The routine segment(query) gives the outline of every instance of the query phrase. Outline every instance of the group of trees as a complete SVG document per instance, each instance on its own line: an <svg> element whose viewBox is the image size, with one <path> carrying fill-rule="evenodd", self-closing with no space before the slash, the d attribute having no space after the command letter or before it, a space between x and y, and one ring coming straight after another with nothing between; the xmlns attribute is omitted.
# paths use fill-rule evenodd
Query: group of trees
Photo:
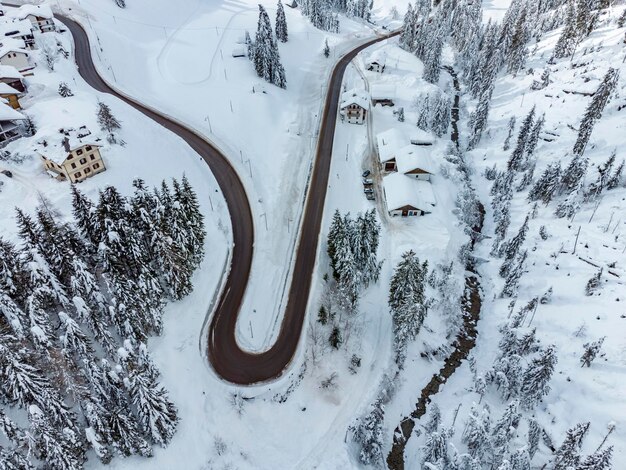
<svg viewBox="0 0 626 470"><path fill-rule="evenodd" d="M345 14L350 17L360 18L369 22L373 5L373 0L302 0L299 3L302 14L310 19L311 23L317 28L328 32L338 33L340 25L338 17L340 13Z"/></svg>
<svg viewBox="0 0 626 470"><path fill-rule="evenodd" d="M443 92L439 90L434 93L426 93L415 100L415 106L418 112L417 127L426 131L433 131L439 138L447 133L451 122L451 109L452 103L449 97ZM402 110L402 119L404 119L404 113ZM400 115L397 119L400 120Z"/></svg>
<svg viewBox="0 0 626 470"><path fill-rule="evenodd" d="M167 445L175 432L178 419L176 408L158 381L159 373L150 358L145 345L149 335L162 331L162 310L167 299L180 299L192 291L191 275L203 258L204 226L196 195L184 176L181 181L173 180L171 188L164 181L160 189L149 190L141 180L135 180L135 195L126 199L113 186L103 189L96 204L72 186L74 222L60 222L57 213L44 201L33 217L18 209L16 214L20 246L0 239L0 402L19 408L11 416L23 415L16 423L0 411L0 430L12 446L0 451L0 468L32 468L40 461L47 468L67 470L82 468L90 448L104 464L114 456L151 455L151 444Z"/></svg>
<svg viewBox="0 0 626 470"><path fill-rule="evenodd" d="M253 63L257 75L269 83L274 84L281 88L286 88L286 80L285 71L281 63L280 58L277 41L287 42L288 38L287 24L282 4L279 0L276 19L276 35L274 35L269 17L264 7L259 4L259 17L254 43L246 31L247 53L249 58Z"/></svg>

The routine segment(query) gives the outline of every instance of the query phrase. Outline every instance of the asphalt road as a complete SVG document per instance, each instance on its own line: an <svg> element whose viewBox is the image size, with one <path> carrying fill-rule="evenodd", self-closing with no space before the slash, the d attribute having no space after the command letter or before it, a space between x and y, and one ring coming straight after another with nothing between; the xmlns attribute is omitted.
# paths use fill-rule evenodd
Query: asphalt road
<svg viewBox="0 0 626 470"><path fill-rule="evenodd" d="M209 328L208 349L208 358L216 373L225 380L237 384L248 385L270 380L281 375L291 361L298 346L309 296L328 182L337 113L343 75L348 64L360 51L377 42L400 33L394 32L374 39L354 49L342 58L333 71L328 91L319 134L316 158L308 192L288 300L279 335L272 348L260 355L241 350L236 340L236 326L238 315L249 277L254 245L254 226L250 206L242 182L226 157L207 140L192 130L118 93L107 85L98 74L93 63L87 35L80 25L67 17L57 15L57 19L64 23L74 38L76 63L81 77L97 91L115 96L183 139L204 159L215 177L223 193L230 214L234 244L230 271Z"/></svg>

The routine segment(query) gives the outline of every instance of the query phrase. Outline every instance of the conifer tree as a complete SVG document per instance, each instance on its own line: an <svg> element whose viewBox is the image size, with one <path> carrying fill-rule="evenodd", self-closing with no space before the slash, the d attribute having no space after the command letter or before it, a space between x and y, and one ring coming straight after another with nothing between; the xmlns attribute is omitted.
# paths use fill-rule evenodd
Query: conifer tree
<svg viewBox="0 0 626 470"><path fill-rule="evenodd" d="M279 41L284 43L288 41L288 36L287 23L283 5L281 1L278 0L276 17L275 28L276 32L276 36Z"/></svg>
<svg viewBox="0 0 626 470"><path fill-rule="evenodd" d="M607 161L602 165L598 165L598 175L595 181L591 183L585 195L585 200L589 200L597 198L604 190L607 186L609 181L611 178L611 173L615 160L616 154L614 150Z"/></svg>
<svg viewBox="0 0 626 470"><path fill-rule="evenodd" d="M254 46L254 55L253 60L256 72L258 76L263 78L268 82L276 85L282 88L286 88L286 81L284 69L280 62L280 58L278 49L271 26L268 14L261 4L259 7L259 17L257 31Z"/></svg>
<svg viewBox="0 0 626 470"><path fill-rule="evenodd" d="M525 267L525 263L527 256L527 250L518 256L516 260L514 265L510 268L509 272L505 280L505 284L502 291L501 296L504 297L513 297L516 295L519 284L520 279L524 272Z"/></svg>
<svg viewBox="0 0 626 470"><path fill-rule="evenodd" d="M621 184L622 176L625 164L623 159L612 175L611 175L606 184L606 189L611 190L617 188Z"/></svg>
<svg viewBox="0 0 626 470"><path fill-rule="evenodd" d="M578 42L578 36L576 26L576 12L574 0L568 0L566 10L565 25L554 50L554 58L561 58L568 57L573 54Z"/></svg>
<svg viewBox="0 0 626 470"><path fill-rule="evenodd" d="M558 189L561 179L561 167L559 162L549 164L540 177L533 186L529 192L528 197L528 201L536 201L540 200L546 204L547 204L551 201Z"/></svg>
<svg viewBox="0 0 626 470"><path fill-rule="evenodd" d="M585 350L583 355L580 360L581 364L581 367L590 367L592 362L600 351L602 347L604 341L606 337L603 337L598 340L590 343L585 343L584 346Z"/></svg>
<svg viewBox="0 0 626 470"><path fill-rule="evenodd" d="M536 420L531 418L528 422L528 435L527 439L528 443L528 451L530 459L532 459L537 451L540 440L541 434L541 429L539 425Z"/></svg>
<svg viewBox="0 0 626 470"><path fill-rule="evenodd" d="M482 134L487 124L491 97L495 86L491 85L488 90L481 94L477 108L470 117L470 139L468 145L468 150L471 150L475 148L481 140Z"/></svg>
<svg viewBox="0 0 626 470"><path fill-rule="evenodd" d="M512 138L514 129L515 128L516 118L515 116L512 116L509 121L508 124L508 133L503 145L503 150L506 151L510 149L510 142Z"/></svg>
<svg viewBox="0 0 626 470"><path fill-rule="evenodd" d="M359 455L359 459L363 465L367 465L382 461L384 432L383 426L384 422L384 406L381 399L377 399L370 407L369 412L358 420L357 424L351 427L355 441L360 444L361 450Z"/></svg>
<svg viewBox="0 0 626 470"><path fill-rule="evenodd" d="M474 405L471 411L462 436L462 440L467 446L469 454L480 461L485 463L492 450L491 448L489 412L487 408L483 409L482 413L478 411Z"/></svg>
<svg viewBox="0 0 626 470"><path fill-rule="evenodd" d="M589 429L590 423L580 423L571 428L566 433L565 442L556 450L553 465L554 470L567 470L570 468L577 468L581 458L580 454L580 450L584 438Z"/></svg>
<svg viewBox="0 0 626 470"><path fill-rule="evenodd" d="M596 122L601 118L604 109L617 85L619 78L619 69L609 68L593 97L591 102L588 106L581 122L577 139L573 151L575 155L582 155L584 152Z"/></svg>
<svg viewBox="0 0 626 470"><path fill-rule="evenodd" d="M585 294L588 296L592 296L600 289L601 285L601 280L603 272L603 268L600 268L594 276L587 282L585 290Z"/></svg>
<svg viewBox="0 0 626 470"><path fill-rule="evenodd" d="M532 410L539 402L542 398L550 392L550 387L549 382L554 371L555 366L557 362L557 358L554 346L550 346L542 351L538 357L532 360L524 372L521 388L521 399L522 407L527 410Z"/></svg>
<svg viewBox="0 0 626 470"><path fill-rule="evenodd" d="M169 401L168 395L166 390L152 379L146 377L143 371L138 371L132 378L130 392L140 420L145 433L151 437L153 441L164 447L168 444L175 432L178 421L177 410L174 404Z"/></svg>
<svg viewBox="0 0 626 470"><path fill-rule="evenodd" d="M613 445L602 450L599 450L592 454L586 457L576 468L576 470L609 470L612 468L611 463L612 459Z"/></svg>
<svg viewBox="0 0 626 470"><path fill-rule="evenodd" d="M562 218L571 218L577 213L580 208L583 198L583 187L582 180L580 180L575 188L573 188L564 200L559 203L555 211L555 216Z"/></svg>
<svg viewBox="0 0 626 470"><path fill-rule="evenodd" d="M61 97L69 97L74 96L71 90L68 85L64 82L60 82L58 89L58 92Z"/></svg>
<svg viewBox="0 0 626 470"><path fill-rule="evenodd" d="M116 143L115 132L121 128L121 124L114 116L111 111L110 107L106 104L102 102L98 102L97 120L102 130L107 132L108 136L107 138L110 143Z"/></svg>
<svg viewBox="0 0 626 470"><path fill-rule="evenodd" d="M535 114L535 107L533 107L523 122L519 132L516 146L512 154L507 163L507 167L516 171L519 171L523 169L524 156L526 152L527 144L530 138Z"/></svg>
<svg viewBox="0 0 626 470"><path fill-rule="evenodd" d="M327 58L330 56L330 49L327 38L326 40L325 38L325 43L323 51L324 56Z"/></svg>
<svg viewBox="0 0 626 470"><path fill-rule="evenodd" d="M506 277L509 273L512 266L513 262L519 253L519 251L523 244L528 230L529 215L527 215L517 234L507 243L502 248L502 252L505 258L504 262L501 266L499 273L501 277Z"/></svg>

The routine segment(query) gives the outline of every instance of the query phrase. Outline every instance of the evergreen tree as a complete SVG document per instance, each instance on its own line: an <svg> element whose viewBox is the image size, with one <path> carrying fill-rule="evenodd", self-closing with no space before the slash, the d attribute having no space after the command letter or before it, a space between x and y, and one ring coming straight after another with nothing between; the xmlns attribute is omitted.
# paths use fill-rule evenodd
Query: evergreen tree
<svg viewBox="0 0 626 470"><path fill-rule="evenodd" d="M580 462L580 450L584 438L589 429L590 423L580 423L571 428L566 433L565 442L556 450L553 465L554 470L567 470L571 468L576 468Z"/></svg>
<svg viewBox="0 0 626 470"><path fill-rule="evenodd" d="M576 12L574 0L568 0L566 12L565 25L554 50L554 58L561 58L568 57L573 54L578 43L578 36L576 26Z"/></svg>
<svg viewBox="0 0 626 470"><path fill-rule="evenodd" d="M114 0L116 5L120 8L124 9L126 6L125 0Z"/></svg>
<svg viewBox="0 0 626 470"><path fill-rule="evenodd" d="M58 89L58 92L61 97L69 97L74 96L71 90L68 85L64 82L60 82Z"/></svg>
<svg viewBox="0 0 626 470"><path fill-rule="evenodd" d="M402 107L398 110L397 115L397 120L400 122L404 122L405 120L405 118L404 107Z"/></svg>
<svg viewBox="0 0 626 470"><path fill-rule="evenodd" d="M326 40L325 38L325 43L323 51L324 56L327 58L330 56L330 49L327 38Z"/></svg>
<svg viewBox="0 0 626 470"><path fill-rule="evenodd" d="M524 272L525 267L525 263L527 256L527 250L518 256L515 264L511 267L507 276L505 280L505 284L502 291L501 296L504 297L513 297L516 295L519 284L519 281Z"/></svg>
<svg viewBox="0 0 626 470"><path fill-rule="evenodd" d="M284 9L282 2L278 0L276 18L275 27L276 33L276 37L279 41L284 43L287 42L288 38L287 22L286 19Z"/></svg>
<svg viewBox="0 0 626 470"><path fill-rule="evenodd" d="M581 179L578 183L577 187L573 188L564 200L559 203L555 211L555 216L562 218L571 218L577 213L580 208L583 198L583 184Z"/></svg>
<svg viewBox="0 0 626 470"><path fill-rule="evenodd" d="M404 253L392 276L388 301L392 316L394 336L394 345L397 356L396 360L401 364L405 348L409 341L413 340L419 332L427 313L427 304L424 291L427 274L427 269L422 265L413 251Z"/></svg>
<svg viewBox="0 0 626 470"><path fill-rule="evenodd" d="M514 127L515 129L516 117L512 116L509 121L508 124L508 133L503 145L503 150L506 151L510 149L510 142L513 135Z"/></svg>
<svg viewBox="0 0 626 470"><path fill-rule="evenodd" d="M418 114L417 127L423 130L428 131L430 130L431 122L431 118L430 99L427 93L423 100L419 103L418 110Z"/></svg>
<svg viewBox="0 0 626 470"><path fill-rule="evenodd" d="M536 420L531 418L528 422L528 435L527 439L528 443L528 453L531 460L538 449L539 444L542 431L539 425Z"/></svg>
<svg viewBox="0 0 626 470"><path fill-rule="evenodd" d="M538 142L540 134L545 122L545 114L542 114L535 122L527 142L526 145L526 155L525 162L526 162L524 166L528 167L528 162L535 152Z"/></svg>
<svg viewBox="0 0 626 470"><path fill-rule="evenodd" d="M254 56L254 44L252 41L248 30L246 30L245 33L245 39L244 39L246 47L246 53L249 60L253 60Z"/></svg>
<svg viewBox="0 0 626 470"><path fill-rule="evenodd" d="M332 347L338 350L343 342L343 337L341 333L341 330L336 326L334 327L333 327L332 331L329 337L329 342Z"/></svg>
<svg viewBox="0 0 626 470"><path fill-rule="evenodd" d="M447 133L450 124L451 114L451 102L443 93L440 94L436 103L431 125L432 129L438 137L441 137ZM402 109L402 121L404 118L404 113Z"/></svg>
<svg viewBox="0 0 626 470"><path fill-rule="evenodd" d="M490 426L489 413L486 407L481 414L474 406L471 411L462 436L462 441L466 444L470 456L477 459L485 464L491 452Z"/></svg>
<svg viewBox="0 0 626 470"><path fill-rule="evenodd" d="M557 358L554 346L550 346L542 351L538 357L532 360L524 372L521 388L521 402L524 409L531 410L536 406L543 397L549 393L550 389L549 382L554 371L554 368L557 362Z"/></svg>
<svg viewBox="0 0 626 470"><path fill-rule="evenodd" d="M585 343L584 346L585 350L583 355L580 360L581 364L581 367L590 367L592 362L600 351L602 347L604 341L606 337L603 337L598 340L590 343Z"/></svg>
<svg viewBox="0 0 626 470"><path fill-rule="evenodd" d="M547 204L551 201L558 189L561 179L561 167L559 162L549 164L540 177L530 190L528 196L528 201L536 201L540 200L546 204Z"/></svg>
<svg viewBox="0 0 626 470"><path fill-rule="evenodd" d="M423 468L428 468L426 464L436 465L441 469L445 468L451 464L448 447L448 438L447 431L444 429L440 431L433 431L427 435L425 445L420 450L421 457Z"/></svg>
<svg viewBox="0 0 626 470"><path fill-rule="evenodd" d="M527 9L523 8L518 16L512 38L511 39L511 44L508 49L508 72L515 75L522 69L525 63L528 52L526 48L526 45L530 38L530 33L527 20Z"/></svg>
<svg viewBox="0 0 626 470"><path fill-rule="evenodd" d="M528 230L529 215L527 215L517 234L507 243L503 246L501 250L505 258L504 262L501 266L499 273L501 277L506 277L510 272L513 262L519 253L519 251L523 244Z"/></svg>
<svg viewBox="0 0 626 470"><path fill-rule="evenodd" d="M358 420L357 424L351 427L355 441L360 444L361 450L359 456L361 463L367 465L381 461L383 454L383 447L384 431L383 427L384 421L384 406L381 399L377 399L370 407L369 412Z"/></svg>
<svg viewBox="0 0 626 470"><path fill-rule="evenodd" d="M98 102L97 121L100 126L102 131L106 131L108 134L107 140L108 139L110 143L115 143L115 132L121 128L121 124L114 116L111 111L110 107L106 104L102 102Z"/></svg>
<svg viewBox="0 0 626 470"><path fill-rule="evenodd" d="M441 67L441 58L443 47L443 34L435 34L431 36L427 49L427 53L424 59L424 64L423 79L430 83L437 84L439 80Z"/></svg>
<svg viewBox="0 0 626 470"><path fill-rule="evenodd" d="M611 464L613 449L612 445L604 450L599 450L592 454L586 457L576 468L576 470L609 470L612 468Z"/></svg>
<svg viewBox="0 0 626 470"><path fill-rule="evenodd" d="M535 114L535 107L533 107L523 122L518 135L517 144L512 154L507 163L507 167L512 170L519 171L523 169L524 156L526 152L527 144L530 138Z"/></svg>
<svg viewBox="0 0 626 470"><path fill-rule="evenodd" d="M586 296L591 296L595 294L599 290L601 286L601 280L603 272L603 268L600 268L594 276L590 279L586 285L585 292Z"/></svg>
<svg viewBox="0 0 626 470"><path fill-rule="evenodd" d="M587 108L585 114L579 127L578 137L573 150L575 155L582 155L584 152L596 122L601 118L604 109L617 85L619 78L619 70L613 68L609 68L602 82L594 94L591 102Z"/></svg>
<svg viewBox="0 0 626 470"><path fill-rule="evenodd" d="M618 166L613 174L611 175L606 184L606 189L611 190L616 188L620 185L625 164L624 159Z"/></svg>
<svg viewBox="0 0 626 470"><path fill-rule="evenodd" d="M284 69L280 62L280 58L278 49L271 26L268 14L263 6L259 5L259 17L254 49L254 55L253 60L256 72L258 76L263 78L268 82L276 85L282 88L286 88L286 82Z"/></svg>
<svg viewBox="0 0 626 470"><path fill-rule="evenodd" d="M474 149L480 141L483 132L487 124L491 98L494 87L492 84L487 91L481 94L477 108L470 117L470 139L468 145L468 150Z"/></svg>
<svg viewBox="0 0 626 470"><path fill-rule="evenodd" d="M602 165L598 165L598 175L596 180L592 183L590 185L586 193L585 198L587 200L593 199L598 197L604 190L608 185L608 183L611 178L611 173L615 160L616 154L614 150L611 155L607 161Z"/></svg>
<svg viewBox="0 0 626 470"><path fill-rule="evenodd" d="M8 295L0 289L0 313L4 318L7 324L11 329L16 338L21 340L25 338L26 328L28 320L25 314L9 295ZM1 321L0 325L2 325Z"/></svg>
<svg viewBox="0 0 626 470"><path fill-rule="evenodd" d="M167 391L152 379L146 376L143 371L139 371L132 377L130 393L144 431L147 434L157 443L164 447L168 444L175 432L178 421L177 410L174 404L169 401Z"/></svg>
<svg viewBox="0 0 626 470"><path fill-rule="evenodd" d="M24 134L27 136L32 136L36 134L37 130L37 128L34 122L31 117L27 115L26 118L23 123Z"/></svg>
<svg viewBox="0 0 626 470"><path fill-rule="evenodd" d="M132 415L126 413L123 408L118 408L113 410L109 416L108 425L111 433L112 445L116 452L122 456L140 455L144 457L148 457L152 456L152 449L140 432L138 424Z"/></svg>

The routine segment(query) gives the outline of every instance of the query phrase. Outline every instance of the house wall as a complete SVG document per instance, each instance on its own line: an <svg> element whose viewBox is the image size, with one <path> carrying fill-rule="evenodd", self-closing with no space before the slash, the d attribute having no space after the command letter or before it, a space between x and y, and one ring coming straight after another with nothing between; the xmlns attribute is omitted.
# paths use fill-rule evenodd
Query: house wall
<svg viewBox="0 0 626 470"><path fill-rule="evenodd" d="M36 16L32 15L28 15L27 18L29 21L43 33L56 30L55 29L54 21L51 19Z"/></svg>
<svg viewBox="0 0 626 470"><path fill-rule="evenodd" d="M23 92L25 91L25 87L22 81L18 79L12 78L0 78L0 82L6 83L16 90Z"/></svg>
<svg viewBox="0 0 626 470"><path fill-rule="evenodd" d="M79 182L94 175L106 170L105 166L98 147L92 146L83 146L71 152L63 164L63 168L65 173L71 182Z"/></svg>
<svg viewBox="0 0 626 470"><path fill-rule="evenodd" d="M21 137L20 128L11 121L4 121L0 123L0 148L5 146L10 142L17 139L17 138Z"/></svg>
<svg viewBox="0 0 626 470"><path fill-rule="evenodd" d="M360 106L352 104L344 108L344 116L348 123L352 123L361 124L365 121L366 110Z"/></svg>
<svg viewBox="0 0 626 470"><path fill-rule="evenodd" d="M29 68L30 66L27 55L19 52L9 52L0 58L0 65L9 65L14 67L20 71Z"/></svg>
<svg viewBox="0 0 626 470"><path fill-rule="evenodd" d="M0 94L0 97L4 98L8 100L9 104L12 108L17 110L21 109L21 106L19 102L18 96L15 94Z"/></svg>

